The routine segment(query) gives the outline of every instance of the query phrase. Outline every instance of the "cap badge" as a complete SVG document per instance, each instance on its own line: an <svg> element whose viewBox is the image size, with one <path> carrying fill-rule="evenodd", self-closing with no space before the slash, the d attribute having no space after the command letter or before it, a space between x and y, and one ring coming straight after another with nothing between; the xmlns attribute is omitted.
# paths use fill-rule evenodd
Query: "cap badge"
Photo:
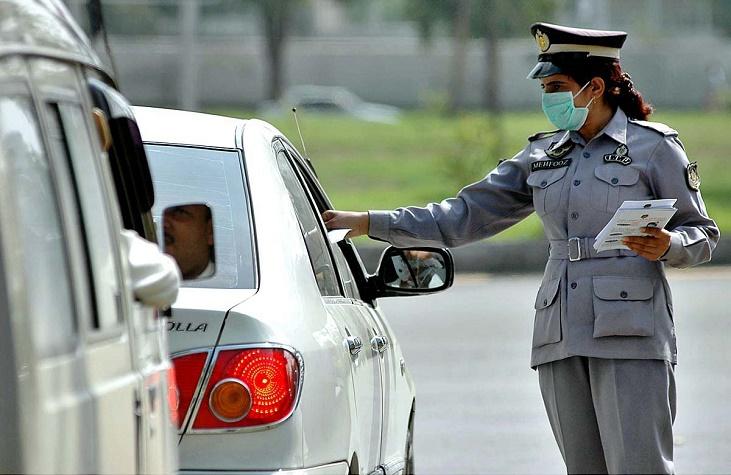
<svg viewBox="0 0 731 475"><path fill-rule="evenodd" d="M541 52L546 52L550 46L550 42L547 34L544 33L540 30L536 30L536 36L535 34L536 41Z"/></svg>
<svg viewBox="0 0 731 475"><path fill-rule="evenodd" d="M632 163L632 158L628 156L628 148L625 144L620 144L617 148L614 153L609 154L605 154L603 158L605 163L617 163L626 166Z"/></svg>
<svg viewBox="0 0 731 475"><path fill-rule="evenodd" d="M569 140L559 146L557 142L552 143L547 149L543 150L547 156L552 159L560 159L567 155L574 147L575 143Z"/></svg>
<svg viewBox="0 0 731 475"><path fill-rule="evenodd" d="M697 162L693 162L687 165L686 172L686 178L689 188L695 191L699 191L701 183L700 175L699 175Z"/></svg>

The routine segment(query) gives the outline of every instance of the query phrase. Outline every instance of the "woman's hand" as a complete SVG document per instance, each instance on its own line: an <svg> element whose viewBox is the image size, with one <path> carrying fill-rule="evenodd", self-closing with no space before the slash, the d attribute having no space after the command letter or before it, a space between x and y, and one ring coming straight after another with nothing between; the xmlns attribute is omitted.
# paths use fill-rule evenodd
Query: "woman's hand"
<svg viewBox="0 0 731 475"><path fill-rule="evenodd" d="M345 211L327 210L322 214L322 218L328 230L339 229L352 229L345 237L350 238L362 235L367 235L369 227L369 217L367 212L355 212Z"/></svg>
<svg viewBox="0 0 731 475"><path fill-rule="evenodd" d="M623 241L632 251L645 258L651 261L656 261L662 257L668 250L670 246L671 234L666 229L650 228L641 228L642 232L649 234L649 236L642 236L626 237Z"/></svg>

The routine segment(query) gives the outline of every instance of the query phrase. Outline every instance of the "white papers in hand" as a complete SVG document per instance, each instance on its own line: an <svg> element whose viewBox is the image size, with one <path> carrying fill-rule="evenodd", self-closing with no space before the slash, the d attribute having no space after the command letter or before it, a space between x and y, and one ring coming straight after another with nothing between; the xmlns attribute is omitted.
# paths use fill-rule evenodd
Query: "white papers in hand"
<svg viewBox="0 0 731 475"><path fill-rule="evenodd" d="M597 236L593 246L597 252L615 249L630 249L622 243L622 238L630 236L646 236L640 228L649 227L664 228L677 210L674 206L676 199L661 199L659 200L633 201L625 201L606 225Z"/></svg>
<svg viewBox="0 0 731 475"><path fill-rule="evenodd" d="M351 229L335 229L328 232L328 238L330 243L334 244L343 240Z"/></svg>

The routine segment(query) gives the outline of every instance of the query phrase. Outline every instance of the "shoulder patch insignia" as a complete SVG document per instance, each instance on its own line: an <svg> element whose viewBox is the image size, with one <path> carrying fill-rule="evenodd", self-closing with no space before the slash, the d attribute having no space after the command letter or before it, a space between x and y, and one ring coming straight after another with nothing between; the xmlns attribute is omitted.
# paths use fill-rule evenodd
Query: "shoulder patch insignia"
<svg viewBox="0 0 731 475"><path fill-rule="evenodd" d="M641 127L653 130L665 136L677 136L678 132L670 127L662 123L656 122L645 121L633 119L628 119L628 121Z"/></svg>
<svg viewBox="0 0 731 475"><path fill-rule="evenodd" d="M538 160L531 163L531 172L534 172L538 170L549 170L566 167L573 161L569 158L567 159Z"/></svg>
<svg viewBox="0 0 731 475"><path fill-rule="evenodd" d="M632 161L632 158L628 154L628 148L625 144L620 144L617 148L614 153L609 154L605 154L603 158L605 163L618 163L625 166L629 165Z"/></svg>
<svg viewBox="0 0 731 475"><path fill-rule="evenodd" d="M538 140L556 135L561 130L555 130L553 131L543 132L539 132L535 134L528 137L528 140L532 142L533 141Z"/></svg>
<svg viewBox="0 0 731 475"><path fill-rule="evenodd" d="M697 162L691 162L686 168L686 180L689 188L695 191L699 191L701 183L700 175L699 175Z"/></svg>
<svg viewBox="0 0 731 475"><path fill-rule="evenodd" d="M570 140L559 146L555 147L556 143L553 143L546 149L544 151L549 158L555 159L559 159L563 157L569 153L574 148L575 144Z"/></svg>

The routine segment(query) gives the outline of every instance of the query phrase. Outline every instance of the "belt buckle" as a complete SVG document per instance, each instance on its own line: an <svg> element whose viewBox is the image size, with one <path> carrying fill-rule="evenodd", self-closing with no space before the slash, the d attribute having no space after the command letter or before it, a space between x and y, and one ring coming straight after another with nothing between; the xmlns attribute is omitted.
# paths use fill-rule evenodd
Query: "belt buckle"
<svg viewBox="0 0 731 475"><path fill-rule="evenodd" d="M580 238L576 237L568 239L568 251L569 261L572 262L580 261L582 259L581 246Z"/></svg>

